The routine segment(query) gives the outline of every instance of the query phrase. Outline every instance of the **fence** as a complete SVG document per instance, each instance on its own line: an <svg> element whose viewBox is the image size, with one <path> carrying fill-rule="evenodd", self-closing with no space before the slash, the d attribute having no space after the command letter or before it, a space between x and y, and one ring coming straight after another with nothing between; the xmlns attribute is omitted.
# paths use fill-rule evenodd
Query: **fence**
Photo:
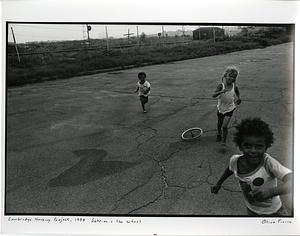
<svg viewBox="0 0 300 236"><path fill-rule="evenodd" d="M163 39L157 40L153 40L151 43L137 42L129 44L116 43L112 43L108 46L104 45L99 46L99 42L97 46L93 46L97 43L90 43L86 41L81 43L85 46L80 45L80 48L63 49L55 50L51 50L47 49L43 51L33 51L20 47L19 54L10 52L7 54L8 58L8 62L12 60L9 58L15 58L19 55L21 59L22 64L22 59L25 56L41 55L45 56L48 54L67 53L85 51L96 51L99 53L107 54L109 51L118 50L125 50L131 48L149 47L147 48L156 47L173 47L179 45L189 44L193 42L192 38L187 37L182 40L167 41ZM55 43L51 43L46 47L51 47L50 44L59 44L59 42ZM13 51L12 47L10 51ZM26 52L26 51L30 51L31 52Z"/></svg>

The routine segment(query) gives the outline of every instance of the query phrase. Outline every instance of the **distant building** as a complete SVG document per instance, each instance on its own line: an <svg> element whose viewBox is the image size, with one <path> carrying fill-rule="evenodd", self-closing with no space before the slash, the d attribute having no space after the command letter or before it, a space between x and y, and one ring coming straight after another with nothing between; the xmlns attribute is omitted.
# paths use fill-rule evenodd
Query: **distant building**
<svg viewBox="0 0 300 236"><path fill-rule="evenodd" d="M222 28L226 31L224 32L226 36L234 36L241 32L241 28L237 26L225 26Z"/></svg>
<svg viewBox="0 0 300 236"><path fill-rule="evenodd" d="M193 40L206 40L216 38L220 38L224 37L224 29L217 27L201 27L193 31Z"/></svg>

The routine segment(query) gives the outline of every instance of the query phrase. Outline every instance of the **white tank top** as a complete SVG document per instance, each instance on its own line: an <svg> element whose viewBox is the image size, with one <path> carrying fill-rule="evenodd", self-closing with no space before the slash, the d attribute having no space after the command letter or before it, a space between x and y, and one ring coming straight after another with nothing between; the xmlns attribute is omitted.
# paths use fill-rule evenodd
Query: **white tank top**
<svg viewBox="0 0 300 236"><path fill-rule="evenodd" d="M230 112L236 108L235 101L236 94L235 93L235 85L234 82L231 90L226 92L219 95L218 98L217 108L219 112L223 114L229 112ZM224 91L225 87L224 83L222 83L222 84L222 88Z"/></svg>

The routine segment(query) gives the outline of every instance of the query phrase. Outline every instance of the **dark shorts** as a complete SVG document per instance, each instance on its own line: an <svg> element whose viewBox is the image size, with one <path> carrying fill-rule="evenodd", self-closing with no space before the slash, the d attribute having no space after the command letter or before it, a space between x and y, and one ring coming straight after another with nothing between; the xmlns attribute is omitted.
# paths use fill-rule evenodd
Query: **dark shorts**
<svg viewBox="0 0 300 236"><path fill-rule="evenodd" d="M145 104L146 103L148 102L148 96L146 96L140 95L142 96L138 96L140 97L140 101Z"/></svg>
<svg viewBox="0 0 300 236"><path fill-rule="evenodd" d="M218 111L217 112L217 116L220 118L224 118L225 116L232 117L233 113L235 109L231 110L233 111L227 112L223 114Z"/></svg>

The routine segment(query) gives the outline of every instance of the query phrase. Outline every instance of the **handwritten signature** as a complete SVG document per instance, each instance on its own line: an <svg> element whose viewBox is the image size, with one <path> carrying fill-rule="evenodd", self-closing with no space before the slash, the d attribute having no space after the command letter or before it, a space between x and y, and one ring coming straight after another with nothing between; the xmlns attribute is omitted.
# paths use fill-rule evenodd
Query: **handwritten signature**
<svg viewBox="0 0 300 236"><path fill-rule="evenodd" d="M263 224L291 224L292 222L292 220L286 219L275 219L277 220L273 219L264 219L260 222Z"/></svg>

